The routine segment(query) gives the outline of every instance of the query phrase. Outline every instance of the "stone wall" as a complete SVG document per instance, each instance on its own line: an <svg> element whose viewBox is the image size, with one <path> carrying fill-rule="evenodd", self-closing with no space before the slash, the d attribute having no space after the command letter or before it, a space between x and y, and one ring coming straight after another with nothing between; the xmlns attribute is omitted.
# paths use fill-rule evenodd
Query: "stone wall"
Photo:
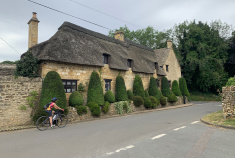
<svg viewBox="0 0 235 158"><path fill-rule="evenodd" d="M32 124L31 114L32 110L26 103L26 99L32 91L36 91L40 94L41 89L42 85L42 80L39 78L30 79L25 77L20 77L16 79L14 76L2 76L0 75L0 125L0 129L6 129L15 126L22 126ZM27 106L27 110L20 110L19 107L23 105Z"/></svg>
<svg viewBox="0 0 235 158"><path fill-rule="evenodd" d="M5 76L14 75L16 67L16 65L14 64L0 64L0 76Z"/></svg>
<svg viewBox="0 0 235 158"><path fill-rule="evenodd" d="M231 117L235 117L235 86L230 86L232 87L223 87L222 90L222 104L224 116L226 118Z"/></svg>

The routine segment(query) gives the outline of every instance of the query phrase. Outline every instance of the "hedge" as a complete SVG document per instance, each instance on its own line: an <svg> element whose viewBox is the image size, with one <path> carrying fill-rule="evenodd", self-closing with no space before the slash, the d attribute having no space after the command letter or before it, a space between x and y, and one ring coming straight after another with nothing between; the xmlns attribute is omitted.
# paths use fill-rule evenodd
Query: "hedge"
<svg viewBox="0 0 235 158"><path fill-rule="evenodd" d="M134 96L141 96L143 99L145 96L145 94L142 81L139 75L136 75L134 81L133 88L133 92Z"/></svg>
<svg viewBox="0 0 235 158"><path fill-rule="evenodd" d="M171 93L168 81L166 77L163 77L161 81L161 91L164 96L168 97Z"/></svg>
<svg viewBox="0 0 235 158"><path fill-rule="evenodd" d="M120 101L127 101L128 99L126 88L124 80L122 76L118 75L116 78L115 91L115 98L117 102Z"/></svg>
<svg viewBox="0 0 235 158"><path fill-rule="evenodd" d="M189 96L189 92L187 88L186 80L184 78L180 78L179 80L179 84L180 90L182 95Z"/></svg>
<svg viewBox="0 0 235 158"><path fill-rule="evenodd" d="M172 83L172 92L177 96L181 96L181 93L177 79L176 81L175 79Z"/></svg>

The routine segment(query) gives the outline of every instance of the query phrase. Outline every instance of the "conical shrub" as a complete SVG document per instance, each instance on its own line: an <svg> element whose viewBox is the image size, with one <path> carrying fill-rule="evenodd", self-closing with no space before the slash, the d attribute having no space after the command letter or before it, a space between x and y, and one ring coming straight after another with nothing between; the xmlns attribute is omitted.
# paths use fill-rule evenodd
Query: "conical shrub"
<svg viewBox="0 0 235 158"><path fill-rule="evenodd" d="M73 107L81 105L83 105L84 99L83 101L82 95L77 91L75 91L70 95L69 100L69 106L73 106Z"/></svg>
<svg viewBox="0 0 235 158"><path fill-rule="evenodd" d="M145 94L142 81L140 76L138 75L136 75L134 81L133 88L133 92L134 96L142 96L140 97L145 98Z"/></svg>
<svg viewBox="0 0 235 158"><path fill-rule="evenodd" d="M187 88L186 80L184 78L180 78L179 80L179 84L180 90L182 95L189 96L189 92Z"/></svg>
<svg viewBox="0 0 235 158"><path fill-rule="evenodd" d="M163 77L161 81L161 91L163 95L167 97L170 96L171 93L167 78L165 77Z"/></svg>
<svg viewBox="0 0 235 158"><path fill-rule="evenodd" d="M176 81L175 79L172 83L172 92L177 96L181 96L181 93L177 79Z"/></svg>
<svg viewBox="0 0 235 158"><path fill-rule="evenodd" d="M122 76L118 75L116 78L115 91L115 98L117 102L120 101L127 101L128 99L126 88L124 80Z"/></svg>
<svg viewBox="0 0 235 158"><path fill-rule="evenodd" d="M154 77L152 77L150 78L149 89L149 94L150 96L154 96L156 99L160 99L161 95L162 95L160 90L158 88L156 80Z"/></svg>

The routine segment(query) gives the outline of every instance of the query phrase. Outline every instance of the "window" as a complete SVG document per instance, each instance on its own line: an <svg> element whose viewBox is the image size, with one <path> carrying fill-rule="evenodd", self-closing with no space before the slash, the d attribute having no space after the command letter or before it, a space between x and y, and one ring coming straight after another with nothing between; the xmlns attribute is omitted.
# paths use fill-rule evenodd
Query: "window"
<svg viewBox="0 0 235 158"><path fill-rule="evenodd" d="M104 64L108 64L108 55L107 54L103 54L103 62Z"/></svg>
<svg viewBox="0 0 235 158"><path fill-rule="evenodd" d="M64 86L65 93L71 93L77 90L77 80L62 80L62 82Z"/></svg>
<svg viewBox="0 0 235 158"><path fill-rule="evenodd" d="M158 72L158 63L156 62L154 64L155 66L155 68Z"/></svg>
<svg viewBox="0 0 235 158"><path fill-rule="evenodd" d="M161 66L160 67L163 71L163 66Z"/></svg>
<svg viewBox="0 0 235 158"><path fill-rule="evenodd" d="M169 69L169 65L166 65L166 70L168 73Z"/></svg>
<svg viewBox="0 0 235 158"><path fill-rule="evenodd" d="M127 67L130 68L132 67L132 61L133 60L129 59L127 61Z"/></svg>
<svg viewBox="0 0 235 158"><path fill-rule="evenodd" d="M105 91L111 90L111 81L113 80L109 79L104 79L105 83Z"/></svg>

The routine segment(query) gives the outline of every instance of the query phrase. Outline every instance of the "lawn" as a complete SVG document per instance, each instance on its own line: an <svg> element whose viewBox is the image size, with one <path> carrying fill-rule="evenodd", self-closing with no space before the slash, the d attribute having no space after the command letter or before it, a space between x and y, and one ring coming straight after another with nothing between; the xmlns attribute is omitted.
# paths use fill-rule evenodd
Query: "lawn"
<svg viewBox="0 0 235 158"><path fill-rule="evenodd" d="M219 95L211 93L194 92L193 92L190 92L190 96L188 97L189 101L221 101L221 97Z"/></svg>

